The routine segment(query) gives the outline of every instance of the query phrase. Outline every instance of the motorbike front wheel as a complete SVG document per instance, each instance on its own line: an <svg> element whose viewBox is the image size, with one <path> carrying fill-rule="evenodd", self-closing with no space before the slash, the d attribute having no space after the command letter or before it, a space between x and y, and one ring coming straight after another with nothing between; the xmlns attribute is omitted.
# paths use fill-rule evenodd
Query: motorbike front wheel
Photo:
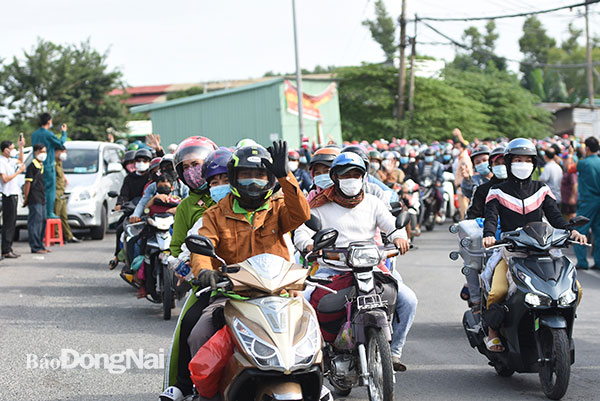
<svg viewBox="0 0 600 401"><path fill-rule="evenodd" d="M161 292L163 308L163 320L170 320L172 307L173 298L171 278L171 272L167 266L163 265L161 275L162 285Z"/></svg>
<svg viewBox="0 0 600 401"><path fill-rule="evenodd" d="M367 358L368 370L371 374L368 386L369 401L394 401L393 388L394 373L390 345L381 329L373 328L369 328L367 335Z"/></svg>
<svg viewBox="0 0 600 401"><path fill-rule="evenodd" d="M562 398L566 392L568 387L570 375L570 361L569 340L565 329L546 329L541 333L541 337L543 357L550 360L541 366L540 365L539 376L544 394L549 398L553 400L558 400Z"/></svg>

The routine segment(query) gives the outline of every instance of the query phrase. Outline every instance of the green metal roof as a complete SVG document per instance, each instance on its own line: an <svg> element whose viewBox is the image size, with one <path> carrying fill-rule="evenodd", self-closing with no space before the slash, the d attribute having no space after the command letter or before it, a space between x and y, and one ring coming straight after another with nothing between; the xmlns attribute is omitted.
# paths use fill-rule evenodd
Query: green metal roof
<svg viewBox="0 0 600 401"><path fill-rule="evenodd" d="M131 113L147 112L185 104L217 97L224 96L260 88L283 82L284 78L274 78L276 79L238 87L230 89L225 89L203 94L195 95L187 97L175 99L160 103L154 103L145 105L137 106L131 108Z"/></svg>

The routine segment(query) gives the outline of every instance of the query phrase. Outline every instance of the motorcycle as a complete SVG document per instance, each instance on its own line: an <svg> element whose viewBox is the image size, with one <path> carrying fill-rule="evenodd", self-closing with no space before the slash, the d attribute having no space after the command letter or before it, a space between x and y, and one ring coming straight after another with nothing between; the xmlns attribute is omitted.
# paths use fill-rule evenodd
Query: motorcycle
<svg viewBox="0 0 600 401"><path fill-rule="evenodd" d="M453 219L454 222L458 222L460 219L460 211L459 211L455 201L456 196L454 182L455 177L453 173L446 170L443 174L443 182L442 187L443 201L442 208L444 212L442 215L443 220L448 217Z"/></svg>
<svg viewBox="0 0 600 401"><path fill-rule="evenodd" d="M463 274L468 274L470 269L481 270L494 250L505 247L509 250L520 252L509 261L509 276L510 290L502 307L504 312L503 324L499 331L501 340L505 348L504 352L489 352L484 343L486 321L479 317L487 312L484 307L478 315L469 309L463 315L463 325L470 345L489 359L490 363L501 377L510 377L514 372L525 373L538 373L543 391L548 398L558 400L565 394L569 383L570 367L574 362L575 350L572 335L576 309L580 299L575 266L560 250L574 243L570 238L570 229L587 223L587 218L579 216L570 220L568 230L555 229L545 222L532 222L519 229L501 234L503 238L492 247L482 249L482 231L474 220L467 220L451 226L450 231L458 234L460 249L450 253L450 259L457 260L461 255L464 261ZM485 281L480 273L482 293L482 306L486 304L487 294Z"/></svg>
<svg viewBox="0 0 600 401"><path fill-rule="evenodd" d="M436 181L430 176L425 176L421 181L419 191L420 189L420 194L421 214L419 220L420 225L424 225L427 231L433 231L435 221L436 205L437 201L436 196Z"/></svg>
<svg viewBox="0 0 600 401"><path fill-rule="evenodd" d="M222 262L221 271L226 279L216 285L220 288L248 294L245 298L231 297L226 304L224 310L225 323L232 335L234 344L233 354L226 364L220 381L219 392L223 401L306 400L315 401L331 399L329 393L322 394L322 340L316 315L309 303L302 297L280 297L282 291L302 290L308 285L320 287L329 280L309 277L309 269L275 255L263 254L251 257L241 263L228 265L217 255L211 239L198 235L187 236L185 243L191 252L211 257ZM331 230L314 237L314 246L317 251L334 243L338 235ZM208 287L196 292L197 296L212 289ZM196 375L192 374L196 389L202 386L195 381Z"/></svg>
<svg viewBox="0 0 600 401"><path fill-rule="evenodd" d="M368 386L369 400L388 401L394 400L394 374L390 344L392 336L392 325L397 297L397 288L392 278L379 271L378 266L384 260L397 256L400 252L395 248L388 245L378 246L372 241L351 242L346 248L323 248L320 256L325 260L345 262L346 268L335 268L352 276L351 285L335 294L326 295L318 301L317 312L324 315L348 310L347 327L351 329L346 332L346 341L340 344L337 340L346 328L342 324L342 329L334 341L327 341L324 348L324 360L326 376L338 395L347 396L355 386ZM396 230L407 225L411 216L404 210L396 218ZM318 224L308 225L319 236L331 229L319 230ZM305 256L305 263L316 259L317 254L313 251ZM339 329L339 322L330 322Z"/></svg>
<svg viewBox="0 0 600 401"><path fill-rule="evenodd" d="M404 182L403 187L403 191L402 195L404 204L407 206L410 217L410 225L413 230L417 225L420 213L420 195L419 186L416 182L411 179L409 179Z"/></svg>

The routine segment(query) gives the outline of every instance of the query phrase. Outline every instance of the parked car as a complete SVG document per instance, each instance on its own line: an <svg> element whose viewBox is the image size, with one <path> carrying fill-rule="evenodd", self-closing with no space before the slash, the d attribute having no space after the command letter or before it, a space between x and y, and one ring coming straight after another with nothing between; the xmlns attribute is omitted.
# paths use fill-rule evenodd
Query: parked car
<svg viewBox="0 0 600 401"><path fill-rule="evenodd" d="M109 225L117 222L121 213L113 211L117 200L109 197L107 192L114 191L119 192L126 173L123 168L121 162L124 150L121 145L103 142L85 141L67 141L65 145L67 152L67 158L63 163L63 167L68 183L65 192L67 199L67 211L70 227L78 229L89 229L92 239L102 239ZM17 219L17 238L19 229L27 229L27 221L28 209L22 207L23 197L21 192L19 196ZM24 185L25 172L18 177L20 187ZM31 163L33 155L29 154L25 160L26 166Z"/></svg>

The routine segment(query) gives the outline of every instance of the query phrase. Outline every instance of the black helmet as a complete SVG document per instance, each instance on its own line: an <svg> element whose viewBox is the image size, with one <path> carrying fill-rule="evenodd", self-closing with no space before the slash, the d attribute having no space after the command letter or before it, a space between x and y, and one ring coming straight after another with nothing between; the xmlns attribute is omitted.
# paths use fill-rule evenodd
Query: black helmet
<svg viewBox="0 0 600 401"><path fill-rule="evenodd" d="M506 149L506 145L504 144L500 144L494 148L490 153L489 156L490 156L490 160L492 160L498 156L500 155L504 155L505 149Z"/></svg>
<svg viewBox="0 0 600 401"><path fill-rule="evenodd" d="M227 172L232 195L236 198L242 207L253 210L261 206L273 193L276 183L276 179L273 173L272 173L264 167L263 158L273 162L270 153L263 147L259 145L252 145L237 149L233 154L227 165ZM266 171L268 178L268 182L265 186L261 186L255 183L248 185L240 185L237 177L239 169L257 169Z"/></svg>
<svg viewBox="0 0 600 401"><path fill-rule="evenodd" d="M150 150L143 148L139 149L135 152L135 158L133 159L143 158L147 159L149 161L153 158L151 153Z"/></svg>
<svg viewBox="0 0 600 401"><path fill-rule="evenodd" d="M477 156L482 155L486 155L484 154L490 155L491 150L490 149L489 147L485 145L480 145L482 146L479 146L473 150L470 157L472 162L474 162L474 158Z"/></svg>
<svg viewBox="0 0 600 401"><path fill-rule="evenodd" d="M134 162L135 160L136 151L134 150L130 150L126 152L125 153L122 162L123 167L127 166L125 165L131 162Z"/></svg>
<svg viewBox="0 0 600 401"><path fill-rule="evenodd" d="M435 152L432 147L428 147L423 153L424 156L435 156Z"/></svg>
<svg viewBox="0 0 600 401"><path fill-rule="evenodd" d="M410 155L410 151L408 147L409 146L401 146L399 152L401 157L409 157Z"/></svg>
<svg viewBox="0 0 600 401"><path fill-rule="evenodd" d="M368 172L370 162L368 156L366 152L361 146L355 145L351 145L342 149L341 153L345 153L350 152L354 153L360 156L360 157L363 161Z"/></svg>

